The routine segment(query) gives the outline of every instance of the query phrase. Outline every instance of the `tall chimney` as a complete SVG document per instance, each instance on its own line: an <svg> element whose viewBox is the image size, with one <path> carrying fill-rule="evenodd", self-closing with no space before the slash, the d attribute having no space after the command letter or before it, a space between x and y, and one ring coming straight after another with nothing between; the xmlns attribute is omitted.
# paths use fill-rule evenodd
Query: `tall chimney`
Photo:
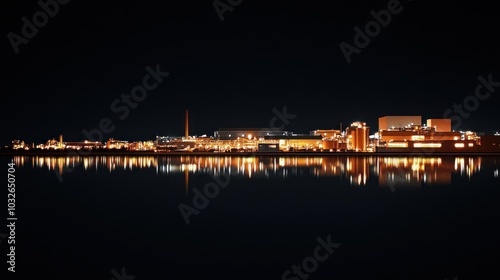
<svg viewBox="0 0 500 280"><path fill-rule="evenodd" d="M58 144L59 148L62 148L63 146L63 135L61 134L59 138L59 143Z"/></svg>
<svg viewBox="0 0 500 280"><path fill-rule="evenodd" d="M189 122L188 115L188 111L186 108L185 113L185 139L187 140L189 136Z"/></svg>

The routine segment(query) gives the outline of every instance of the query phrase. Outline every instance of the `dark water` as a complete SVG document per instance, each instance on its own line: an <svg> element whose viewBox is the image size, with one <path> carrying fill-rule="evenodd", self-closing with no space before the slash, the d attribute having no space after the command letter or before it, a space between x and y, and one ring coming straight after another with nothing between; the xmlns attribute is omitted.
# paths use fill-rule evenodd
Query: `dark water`
<svg viewBox="0 0 500 280"><path fill-rule="evenodd" d="M92 157L86 158L2 157L1 162L7 174L7 164L12 158L16 165L17 256L16 265L18 275L37 273L42 279L133 279L176 279L456 279L476 279L488 274L499 277L498 265L500 249L500 181L498 177L500 157L438 157L434 158L360 157L283 157ZM318 244L318 238L338 244L330 253ZM179 205L196 212L188 217L189 226L181 213ZM301 276L291 270L293 265L302 266L305 258L308 272L301 268ZM320 255L329 257L324 261L312 260L319 245ZM206 186L209 198L199 199ZM2 254L6 251L6 242L1 242ZM287 269L292 271L282 278Z"/></svg>

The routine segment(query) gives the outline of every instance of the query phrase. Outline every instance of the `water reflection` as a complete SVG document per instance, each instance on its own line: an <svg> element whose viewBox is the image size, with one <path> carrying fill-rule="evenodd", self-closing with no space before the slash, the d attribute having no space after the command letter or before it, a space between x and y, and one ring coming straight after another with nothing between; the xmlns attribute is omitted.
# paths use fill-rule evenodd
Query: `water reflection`
<svg viewBox="0 0 500 280"><path fill-rule="evenodd" d="M250 178L256 177L267 178L274 177L283 178L297 176L311 176L315 177L336 176L348 180L351 185L366 185L369 179L378 180L378 185L390 185L401 184L405 185L436 184L451 184L452 174L456 174L462 177L470 177L482 171L482 165L486 166L488 170L487 176L498 178L499 158L495 157L359 157L355 156L323 157L256 157L222 156L209 157L187 156L170 157L160 156L114 156L68 157L14 156L14 162L19 166L29 166L40 169L46 168L50 171L62 173L65 168L90 170L100 170L105 169L111 172L119 170L130 171L137 169L154 169L157 174L163 174L184 173L187 189L189 174L202 173L211 173L215 175L222 173L227 173L231 175Z"/></svg>
<svg viewBox="0 0 500 280"><path fill-rule="evenodd" d="M409 185L424 183L429 184L451 184L452 173L456 173L470 178L475 173L480 172L483 158L479 157L468 157L467 159L463 157L433 158L394 158L382 157L379 161L380 166L377 168L380 170L379 183L382 185L388 185L400 183L405 183Z"/></svg>

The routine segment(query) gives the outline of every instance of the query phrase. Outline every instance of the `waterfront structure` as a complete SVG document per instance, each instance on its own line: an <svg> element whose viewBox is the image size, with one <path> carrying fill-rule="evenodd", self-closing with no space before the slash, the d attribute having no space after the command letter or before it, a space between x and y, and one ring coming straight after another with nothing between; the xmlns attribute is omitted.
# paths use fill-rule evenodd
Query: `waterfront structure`
<svg viewBox="0 0 500 280"><path fill-rule="evenodd" d="M414 152L455 152L460 152L464 151L471 152L475 152L480 151L480 147L476 141L470 140L442 140L440 141L394 141L390 142L384 147L378 147L377 151L384 152L405 152L409 151Z"/></svg>
<svg viewBox="0 0 500 280"><path fill-rule="evenodd" d="M13 140L12 143L12 149L26 149L27 147L27 146L23 140Z"/></svg>
<svg viewBox="0 0 500 280"><path fill-rule="evenodd" d="M482 151L479 139L475 133L471 132L451 131L451 121L444 119L430 119L427 126L412 125L396 129L382 130L379 133L379 144L376 151L383 152L414 152L418 153L431 152L473 152Z"/></svg>
<svg viewBox="0 0 500 280"><path fill-rule="evenodd" d="M136 141L138 142L133 142L128 145L127 149L130 151L149 151L154 150L154 142L152 141Z"/></svg>
<svg viewBox="0 0 500 280"><path fill-rule="evenodd" d="M77 150L84 149L100 149L105 147L101 142L84 140L86 141L78 142L65 142L64 145L65 149L73 149Z"/></svg>
<svg viewBox="0 0 500 280"><path fill-rule="evenodd" d="M125 140L118 140L111 138L106 142L106 148L109 149L128 149L129 145L129 142Z"/></svg>
<svg viewBox="0 0 500 280"><path fill-rule="evenodd" d="M278 142L280 150L289 151L294 151L313 150L322 149L322 145L323 141L321 135L294 134L289 135L271 136L267 136L263 139L270 141L273 141L274 143Z"/></svg>
<svg viewBox="0 0 500 280"><path fill-rule="evenodd" d="M368 151L369 137L369 128L366 123L358 122L353 122L351 126L346 129L347 141L347 149L358 152L364 152Z"/></svg>
<svg viewBox="0 0 500 280"><path fill-rule="evenodd" d="M185 110L185 130L184 137L156 136L156 140L132 142L110 138L104 145L99 142L86 141L80 142L63 142L63 135L59 135L59 141L52 139L43 144L35 145L39 149L57 150L70 149L119 149L128 151L183 152L244 152L267 151L289 151L358 152L418 152L428 148L432 152L500 152L500 137L498 133L491 135L478 134L472 131L453 131L451 125L451 119L428 119L426 125L421 125L421 116L386 116L379 118L379 130L373 135L369 136L370 128L363 122L353 122L345 131L333 129L319 129L312 131L308 134L298 134L276 129L266 128L222 128L214 132L214 137L200 136L189 136L188 110ZM13 140L11 148L29 150L30 146L19 140Z"/></svg>
<svg viewBox="0 0 500 280"><path fill-rule="evenodd" d="M67 148L65 144L64 146L60 141L58 141L54 138L50 140L49 140L44 144L37 145L37 148L46 149L56 150L59 149Z"/></svg>

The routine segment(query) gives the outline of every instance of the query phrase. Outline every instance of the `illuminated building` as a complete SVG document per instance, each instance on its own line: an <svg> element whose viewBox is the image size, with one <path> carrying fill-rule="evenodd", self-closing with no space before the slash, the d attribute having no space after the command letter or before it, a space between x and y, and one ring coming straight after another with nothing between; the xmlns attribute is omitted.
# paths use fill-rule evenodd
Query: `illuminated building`
<svg viewBox="0 0 500 280"><path fill-rule="evenodd" d="M214 137L200 136L189 136L188 110L185 110L185 131L184 136L173 137L169 136L156 136L156 140L152 141L132 142L121 140L109 139L105 144L105 148L140 151L169 152L175 151L198 152L252 152L265 150L343 152L349 151L366 152L378 151L383 152L417 152L427 149L437 152L500 152L499 134L481 137L473 131L452 131L451 119L428 119L425 125L421 125L421 116L387 116L379 118L379 130L373 136L369 135L369 128L366 123L358 122L352 123L345 131L333 129L320 129L312 131L308 134L296 134L286 131L269 128L222 128L214 132ZM64 142L62 133L58 141L53 139L44 144L36 145L36 148L57 150L64 149L86 149L103 148L102 142ZM16 140L12 142L13 149L30 149L23 142Z"/></svg>
<svg viewBox="0 0 500 280"><path fill-rule="evenodd" d="M195 148L196 150L196 140L194 139L185 139L181 140L175 140L171 143L176 147L176 151L194 151Z"/></svg>
<svg viewBox="0 0 500 280"><path fill-rule="evenodd" d="M66 149L73 149L77 150L84 149L93 149L102 148L105 146L100 142L94 142L85 140L84 142L66 142L65 145Z"/></svg>
<svg viewBox="0 0 500 280"><path fill-rule="evenodd" d="M402 117L385 117L379 118L379 124L380 128L379 135L379 144L376 151L383 152L414 152L418 153L431 152L477 152L480 148L478 139L473 133L462 135L462 132L454 132L451 128L451 119L431 119L427 120L427 126L422 126L418 123L413 123L421 120L420 116L404 116ZM395 127L396 123L402 123L402 126ZM406 125L405 122L411 122Z"/></svg>
<svg viewBox="0 0 500 280"><path fill-rule="evenodd" d="M421 140L425 140L425 135L423 131L419 130L414 131L412 130L402 131L398 130L393 131L387 130L383 130L379 132L380 138L380 142L402 141Z"/></svg>
<svg viewBox="0 0 500 280"><path fill-rule="evenodd" d="M450 122L446 119L430 119L429 124L435 124L432 126L408 125L401 127L397 129L381 130L379 132L379 139L381 144L386 143L394 141L433 141L456 140L460 140L463 138L461 132L455 132L451 131L451 120ZM438 128L441 131L437 131Z"/></svg>
<svg viewBox="0 0 500 280"><path fill-rule="evenodd" d="M286 131L268 128L220 128L219 130L214 132L214 138L218 140L236 140L240 138L248 138L248 135L258 140L263 140L267 136L285 136L290 134Z"/></svg>
<svg viewBox="0 0 500 280"><path fill-rule="evenodd" d="M317 130L311 131L311 135L320 135L324 138L336 138L340 136L341 135L341 131L339 130L329 129L331 130L323 130L319 129Z"/></svg>
<svg viewBox="0 0 500 280"><path fill-rule="evenodd" d="M26 146L24 141L18 140L13 140L12 143L12 148L15 149L27 149L28 147Z"/></svg>
<svg viewBox="0 0 500 280"><path fill-rule="evenodd" d="M322 149L322 145L323 143L321 135L305 135L291 134L293 135L277 136L266 136L264 140L278 140L279 145L280 149L284 150L295 151L307 150Z"/></svg>
<svg viewBox="0 0 500 280"><path fill-rule="evenodd" d="M380 131L380 141L384 142L399 141L429 141L452 140L461 140L461 132L435 132L433 128L431 129L408 130L398 131Z"/></svg>
<svg viewBox="0 0 500 280"><path fill-rule="evenodd" d="M428 119L427 122L427 127L431 127L436 129L434 130L437 132L452 132L451 119Z"/></svg>
<svg viewBox="0 0 500 280"><path fill-rule="evenodd" d="M342 130L328 129L319 129L310 132L310 135L321 136L323 140L321 145L319 147L323 150L335 152L340 150L341 148L342 141L344 141L344 137L345 135L340 131ZM348 148L344 147L342 148L345 150Z"/></svg>
<svg viewBox="0 0 500 280"><path fill-rule="evenodd" d="M62 142L55 140L54 138L52 139L47 141L45 145L41 144L43 145L36 146L39 148L44 149L54 149L52 150L63 149L61 148L65 147L60 144Z"/></svg>
<svg viewBox="0 0 500 280"><path fill-rule="evenodd" d="M463 132L461 131L462 136L460 137L464 140L474 140L479 141L480 139L480 138L476 133L471 131L467 131Z"/></svg>
<svg viewBox="0 0 500 280"><path fill-rule="evenodd" d="M419 127L422 123L422 117L420 116L385 116L379 118L379 131L384 130L389 130L400 129L406 127L415 125L419 125Z"/></svg>
<svg viewBox="0 0 500 280"><path fill-rule="evenodd" d="M368 147L369 141L369 127L364 123L359 122L355 122L351 124L351 126L346 129L347 140L347 144L348 150L350 150L362 152L366 152Z"/></svg>
<svg viewBox="0 0 500 280"><path fill-rule="evenodd" d="M116 140L112 138L110 138L106 143L106 148L109 149L127 149L129 145L128 141L120 140Z"/></svg>
<svg viewBox="0 0 500 280"><path fill-rule="evenodd" d="M328 139L324 138L322 142L323 149L328 150L337 151L339 148L338 141L336 140Z"/></svg>
<svg viewBox="0 0 500 280"><path fill-rule="evenodd" d="M481 150L479 144L474 140L442 140L440 141L393 141L386 143L386 147L377 147L377 151L382 152L411 152L420 153L424 154L434 152L476 152Z"/></svg>
<svg viewBox="0 0 500 280"><path fill-rule="evenodd" d="M129 144L128 146L128 150L144 151L153 150L154 148L154 142L152 141L141 141L137 142L134 142Z"/></svg>
<svg viewBox="0 0 500 280"><path fill-rule="evenodd" d="M156 140L153 142L155 142L155 146L166 145L173 139L173 137L167 136L156 136Z"/></svg>

